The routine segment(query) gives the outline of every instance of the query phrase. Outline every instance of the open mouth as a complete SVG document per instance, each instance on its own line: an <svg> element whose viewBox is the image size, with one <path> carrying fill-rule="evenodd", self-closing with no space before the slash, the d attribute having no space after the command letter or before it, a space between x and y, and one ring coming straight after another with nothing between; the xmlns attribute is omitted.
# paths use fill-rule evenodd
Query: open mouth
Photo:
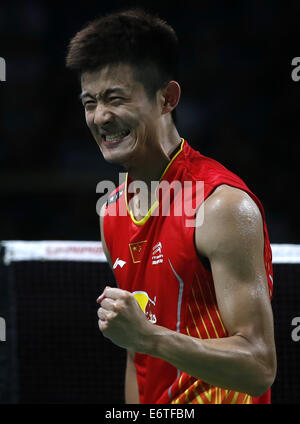
<svg viewBox="0 0 300 424"><path fill-rule="evenodd" d="M102 136L103 140L105 145L109 145L121 142L122 140L130 134L130 130L129 129L118 133L112 134L107 134Z"/></svg>

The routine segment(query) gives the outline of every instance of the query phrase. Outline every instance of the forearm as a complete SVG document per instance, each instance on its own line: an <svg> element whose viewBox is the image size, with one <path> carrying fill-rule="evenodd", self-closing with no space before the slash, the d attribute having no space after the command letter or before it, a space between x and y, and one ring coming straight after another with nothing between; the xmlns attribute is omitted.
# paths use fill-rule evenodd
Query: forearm
<svg viewBox="0 0 300 424"><path fill-rule="evenodd" d="M218 387L250 394L254 396L258 396L265 392L271 383L267 369L259 353L255 352L250 342L240 335L235 335L230 337L217 339L199 339L180 334L162 327L154 325L152 335L148 337L146 348L148 354L164 360L170 363L175 367L186 373Z"/></svg>
<svg viewBox="0 0 300 424"><path fill-rule="evenodd" d="M238 327L246 329L240 332L235 331L233 336L217 339L199 339L175 332L163 327L153 324L149 321L131 293L115 288L106 288L102 296L101 307L98 311L99 327L103 334L119 346L127 349L157 357L168 362L178 369L215 386L231 390L247 393L253 396L259 396L265 392L273 382L275 374L276 357L273 351L273 338L268 326L260 331L246 325Z"/></svg>

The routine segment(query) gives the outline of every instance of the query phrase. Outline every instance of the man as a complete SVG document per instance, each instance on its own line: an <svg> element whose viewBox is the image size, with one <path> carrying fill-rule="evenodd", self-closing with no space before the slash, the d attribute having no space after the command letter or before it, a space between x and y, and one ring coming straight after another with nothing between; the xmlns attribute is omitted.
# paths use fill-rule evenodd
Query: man
<svg viewBox="0 0 300 424"><path fill-rule="evenodd" d="M104 157L108 162L122 165L127 171L126 181L113 194L102 210L100 222L103 247L119 287L107 287L98 299L100 306L98 311L99 327L104 336L128 351L125 387L126 403L270 403L270 387L275 379L276 365L272 312L270 302L272 295L272 266L270 245L262 205L244 182L217 162L193 150L177 132L174 113L180 98L180 86L176 80L177 38L173 29L165 22L140 10L128 10L107 15L90 23L71 40L66 65L81 75L82 99L87 124ZM175 214L173 208L180 193L171 194L169 213L162 213L164 196L152 182L166 183L204 182L203 199L199 199L199 189L191 188L190 199L196 202L195 225L187 224L188 213ZM143 182L148 190L139 189L139 182Z"/></svg>

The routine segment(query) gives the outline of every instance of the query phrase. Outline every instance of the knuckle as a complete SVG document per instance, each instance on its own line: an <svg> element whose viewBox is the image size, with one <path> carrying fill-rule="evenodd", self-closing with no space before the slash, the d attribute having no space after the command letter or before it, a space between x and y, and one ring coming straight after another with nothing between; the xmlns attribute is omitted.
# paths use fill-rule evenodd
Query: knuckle
<svg viewBox="0 0 300 424"><path fill-rule="evenodd" d="M114 313L120 313L123 307L123 305L121 301L118 302L117 301L114 305L114 308L113 309Z"/></svg>
<svg viewBox="0 0 300 424"><path fill-rule="evenodd" d="M117 301L115 301L111 303L111 311L113 312L117 312L118 308L117 310Z"/></svg>
<svg viewBox="0 0 300 424"><path fill-rule="evenodd" d="M102 320L98 320L98 324L100 331L103 331L101 332L105 331L106 327L104 322Z"/></svg>
<svg viewBox="0 0 300 424"><path fill-rule="evenodd" d="M107 298L104 298L101 303L101 306L104 307L105 307L105 304L106 306L108 302Z"/></svg>
<svg viewBox="0 0 300 424"><path fill-rule="evenodd" d="M117 315L114 311L110 311L108 314L107 318L109 319L107 320L113 320Z"/></svg>
<svg viewBox="0 0 300 424"><path fill-rule="evenodd" d="M125 302L129 301L129 300L132 296L130 292L126 291L124 291L124 293L122 295L121 299L125 301Z"/></svg>
<svg viewBox="0 0 300 424"><path fill-rule="evenodd" d="M127 299L132 297L132 296L131 292L127 291L125 291L125 298L127 298Z"/></svg>

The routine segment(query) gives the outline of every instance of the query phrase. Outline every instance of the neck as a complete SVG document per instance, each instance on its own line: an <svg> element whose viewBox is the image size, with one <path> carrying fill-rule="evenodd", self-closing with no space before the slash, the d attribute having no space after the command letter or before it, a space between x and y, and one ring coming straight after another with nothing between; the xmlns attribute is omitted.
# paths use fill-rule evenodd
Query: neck
<svg viewBox="0 0 300 424"><path fill-rule="evenodd" d="M178 148L181 143L181 139L174 125L171 126L169 132L160 137L153 138L151 142L145 143L144 148L139 150L139 157L135 157L133 164L127 167L128 177L133 180L127 188L128 192L127 194L128 206L137 220L144 218L153 204L153 195L155 192L164 171L170 161L178 149ZM138 181L141 181L146 184L148 190L144 190ZM156 184L152 184L152 182L156 182Z"/></svg>
<svg viewBox="0 0 300 424"><path fill-rule="evenodd" d="M169 132L158 135L155 143L145 146L145 148L140 151L139 157L135 159L134 163L125 165L129 177L133 180L139 180L144 182L149 186L151 185L151 181L159 181L165 169L181 142L181 139L176 128L173 124Z"/></svg>

